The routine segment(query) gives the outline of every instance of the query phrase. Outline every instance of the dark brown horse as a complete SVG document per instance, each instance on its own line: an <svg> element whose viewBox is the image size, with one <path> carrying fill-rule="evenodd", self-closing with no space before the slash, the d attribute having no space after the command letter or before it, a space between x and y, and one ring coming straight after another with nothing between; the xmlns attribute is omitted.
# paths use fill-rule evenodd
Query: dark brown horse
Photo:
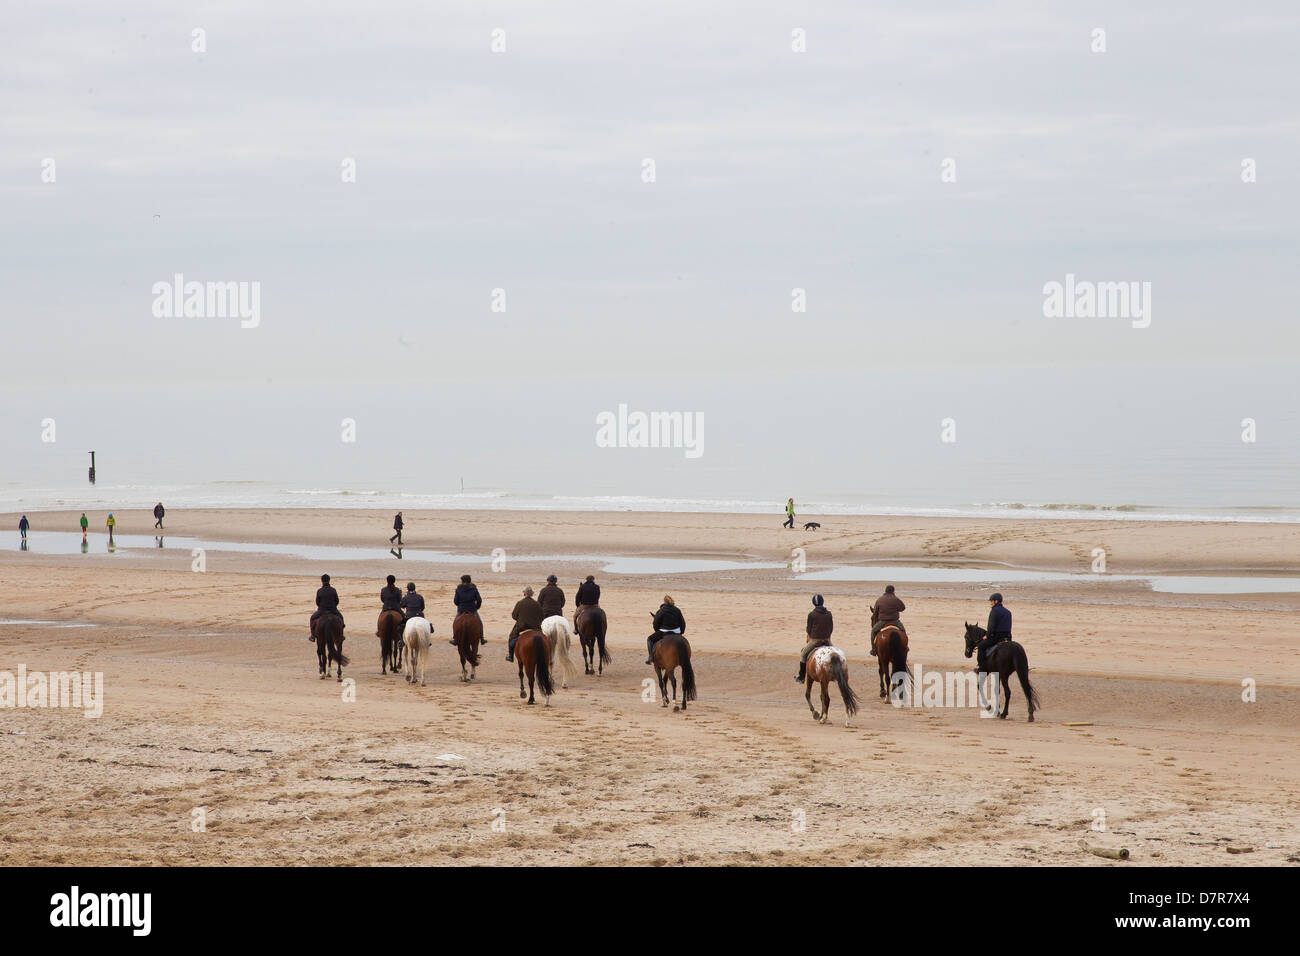
<svg viewBox="0 0 1300 956"><path fill-rule="evenodd" d="M849 719L858 711L859 699L848 683L846 657L839 648L828 645L812 652L808 660L806 670L806 700L814 718L822 724L827 724L830 699L828 687L831 680L835 681L839 688L846 710L845 727L850 726ZM811 693L815 682L820 682L822 710L820 715L811 703Z"/></svg>
<svg viewBox="0 0 1300 956"><path fill-rule="evenodd" d="M401 612L396 610L383 610L378 618L376 635L381 642L381 673L388 673L390 669L395 674L400 672L402 665L401 661L402 637L405 621Z"/></svg>
<svg viewBox="0 0 1300 956"><path fill-rule="evenodd" d="M603 609L596 605L589 605L581 608L575 616L575 628L583 651L585 674L603 674L603 665L612 661L606 649L607 617Z"/></svg>
<svg viewBox="0 0 1300 956"><path fill-rule="evenodd" d="M893 623L884 625L871 641L876 651L880 681L880 698L885 699L896 681L902 681L911 677L907 665L908 643L907 634L899 627ZM878 622L878 612L872 608L872 628Z"/></svg>
<svg viewBox="0 0 1300 956"><path fill-rule="evenodd" d="M540 630L528 629L521 632L518 637L515 650L515 655L518 665L520 684L520 698L526 698L529 705L535 704L534 682L536 679L536 687L546 698L545 704L549 707L549 697L555 693L549 666L550 648L544 635ZM528 693L524 692L524 681L525 671L528 679Z"/></svg>
<svg viewBox="0 0 1300 956"><path fill-rule="evenodd" d="M342 682L342 666L350 666L350 661L342 651L344 625L342 617L337 614L327 613L317 619L312 629L317 651L321 679L327 679L330 661L335 662L337 666L337 681Z"/></svg>
<svg viewBox="0 0 1300 956"><path fill-rule="evenodd" d="M984 665L986 673L997 673L1004 704L998 717L1004 720L1007 716L1011 697L1009 679L1013 671L1017 674L1023 691L1027 699L1028 713L1028 722L1034 722L1034 711L1041 708L1038 695L1029 680L1027 655L1021 644L1005 639L987 650ZM965 623L965 657L970 658L975 651L977 644L987 636L987 631L978 625ZM983 684L985 673L980 673L980 699L983 706L984 698Z"/></svg>
<svg viewBox="0 0 1300 956"><path fill-rule="evenodd" d="M458 650L462 671L462 681L467 682L476 679L476 669L480 662L478 649L483 636L483 623L477 612L459 613L454 619L452 628L453 638ZM467 674L466 667L467 663L470 669Z"/></svg>
<svg viewBox="0 0 1300 956"><path fill-rule="evenodd" d="M686 709L688 701L697 699L695 677L691 663L691 646L684 636L673 633L664 633L654 645L652 658L659 686L662 703L665 709L668 705L668 681L672 683L673 712ZM682 675L682 695L680 707L676 704L677 694L677 682L674 670L680 666Z"/></svg>

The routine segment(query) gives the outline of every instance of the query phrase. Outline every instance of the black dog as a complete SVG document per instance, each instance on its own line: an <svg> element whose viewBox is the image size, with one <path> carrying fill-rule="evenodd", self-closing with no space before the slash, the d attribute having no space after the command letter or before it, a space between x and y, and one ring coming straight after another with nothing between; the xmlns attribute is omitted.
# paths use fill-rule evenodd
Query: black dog
<svg viewBox="0 0 1300 956"><path fill-rule="evenodd" d="M809 522L804 525L804 531L817 530L821 527L820 523L816 522Z"/></svg>

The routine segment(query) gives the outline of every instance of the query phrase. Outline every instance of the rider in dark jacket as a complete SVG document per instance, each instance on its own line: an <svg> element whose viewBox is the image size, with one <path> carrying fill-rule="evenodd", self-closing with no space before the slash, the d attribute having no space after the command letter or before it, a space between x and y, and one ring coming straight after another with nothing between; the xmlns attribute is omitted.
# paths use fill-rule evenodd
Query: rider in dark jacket
<svg viewBox="0 0 1300 956"><path fill-rule="evenodd" d="M533 589L526 586L523 590L523 596L516 604L512 611L512 619L516 622L509 635L507 661L513 661L513 653L519 634L526 630L533 629L540 629L545 615L540 606L533 596Z"/></svg>
<svg viewBox="0 0 1300 956"><path fill-rule="evenodd" d="M599 605L600 587L595 582L594 576L589 575L579 587L576 594L575 603L576 607Z"/></svg>
<svg viewBox="0 0 1300 956"><path fill-rule="evenodd" d="M402 593L395 585L395 576L390 574L387 578L387 586L382 589L380 593L381 603L381 610L385 611L390 610L401 610Z"/></svg>
<svg viewBox="0 0 1300 956"><path fill-rule="evenodd" d="M833 627L833 618L831 612L825 607L822 595L816 593L812 599L814 607L808 616L806 627L807 640L800 656L800 668L795 680L802 683L806 677L807 660L817 647L829 645Z"/></svg>
<svg viewBox="0 0 1300 956"><path fill-rule="evenodd" d="M561 614L565 603L565 597L563 591L558 587L556 575L552 574L547 577L547 585L537 594L537 599L542 608L544 615L548 617Z"/></svg>
<svg viewBox="0 0 1300 956"><path fill-rule="evenodd" d="M466 613L477 613L482 604L482 600L477 588L473 583L469 574L461 576L461 582L456 589L453 600L457 609L457 614ZM488 642L485 636L480 639L480 643L485 646ZM454 637L448 643L455 645Z"/></svg>
<svg viewBox="0 0 1300 956"><path fill-rule="evenodd" d="M408 582L406 595L400 599L400 607L404 612L407 620L417 617L425 618L425 602L423 598L416 590L413 582Z"/></svg>
<svg viewBox="0 0 1300 956"><path fill-rule="evenodd" d="M342 615L338 609L339 603L339 596L337 592L330 584L330 578L329 574L322 574L321 579L322 585L316 593L316 602L317 611L312 615L309 625L310 641L315 642L314 627L317 620L325 614L330 613L337 614L342 622Z"/></svg>
<svg viewBox="0 0 1300 956"><path fill-rule="evenodd" d="M1012 640L1012 614L1002 603L1002 595L994 592L989 599L991 608L988 620L987 636L976 645L977 653L976 672L984 672L988 650L1002 641Z"/></svg>
<svg viewBox="0 0 1300 956"><path fill-rule="evenodd" d="M655 614L653 625L656 631L647 638L648 657L646 663L653 664L653 652L654 644L666 633L676 633L684 635L685 623L682 613L670 595L665 595L661 606Z"/></svg>

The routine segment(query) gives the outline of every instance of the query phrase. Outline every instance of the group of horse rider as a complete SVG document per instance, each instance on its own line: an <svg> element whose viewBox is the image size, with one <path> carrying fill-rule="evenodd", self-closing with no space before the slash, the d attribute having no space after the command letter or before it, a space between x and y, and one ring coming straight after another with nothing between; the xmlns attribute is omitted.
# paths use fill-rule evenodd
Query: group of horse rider
<svg viewBox="0 0 1300 956"><path fill-rule="evenodd" d="M806 676L807 660L817 648L829 645L833 629L833 617L820 593L812 596L813 609L808 615L806 627L806 641L800 655L800 665L795 680L802 683ZM1001 593L995 593L989 596L990 613L985 637L976 645L977 657L976 672L984 672L988 650L1000 643L1012 639L1012 614L1004 605ZM899 616L907 607L897 595L894 585L888 585L872 606L874 623L871 632L870 656L877 656L875 637L885 627L896 627L906 636L906 630Z"/></svg>
<svg viewBox="0 0 1300 956"><path fill-rule="evenodd" d="M556 576L552 573L536 598L531 587L525 587L511 614L514 624L509 636L506 660L512 662L515 645L521 631L540 628L545 618L562 614L567 601ZM808 658L817 648L830 644L834 625L832 615L821 594L814 594L806 625L806 641L801 653L797 681L804 682ZM999 643L1012 640L1012 613L1004 606L1002 594L994 593L989 598L990 611L985 636L977 645L977 673L984 670L988 651ZM896 627L906 635L900 616L907 606L896 594L894 585L888 585L872 606L874 621L871 632L871 656L876 656L874 638L884 627ZM383 610L398 610L408 619L425 616L425 602L413 582L408 582L404 596L395 584L395 577L390 574L380 596ZM647 664L653 664L654 645L667 633L684 635L686 625L683 614L670 595L665 595L653 621L654 633L647 637ZM316 597L316 611L310 619L311 641L315 641L316 621L325 614L336 614L342 622L338 593L330 584L330 576L324 573ZM469 574L464 574L452 598L458 614L470 613L477 614L483 601ZM575 601L575 618L582 608L599 605L600 587L589 574L577 590Z"/></svg>

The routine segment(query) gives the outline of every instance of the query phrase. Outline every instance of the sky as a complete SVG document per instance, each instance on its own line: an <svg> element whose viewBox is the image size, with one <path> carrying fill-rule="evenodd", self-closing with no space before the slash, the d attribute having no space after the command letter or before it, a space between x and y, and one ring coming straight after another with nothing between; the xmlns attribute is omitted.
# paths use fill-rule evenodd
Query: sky
<svg viewBox="0 0 1300 956"><path fill-rule="evenodd" d="M453 381L484 390L506 380L764 382L807 392L823 376L869 375L873 369L945 368L978 381L1000 367L1262 366L1293 373L1300 340L1295 301L1300 174L1299 7L1291 3L931 3L684 2L194 3L121 1L110 4L50 2L7 6L0 39L0 335L7 366L1 389L109 388ZM1086 281L1151 283L1151 325L1138 329L1124 317L1045 318L1043 285L1070 275ZM259 320L154 315L154 285L180 273L189 281L260 283ZM804 289L807 311L792 311L793 289Z"/></svg>

